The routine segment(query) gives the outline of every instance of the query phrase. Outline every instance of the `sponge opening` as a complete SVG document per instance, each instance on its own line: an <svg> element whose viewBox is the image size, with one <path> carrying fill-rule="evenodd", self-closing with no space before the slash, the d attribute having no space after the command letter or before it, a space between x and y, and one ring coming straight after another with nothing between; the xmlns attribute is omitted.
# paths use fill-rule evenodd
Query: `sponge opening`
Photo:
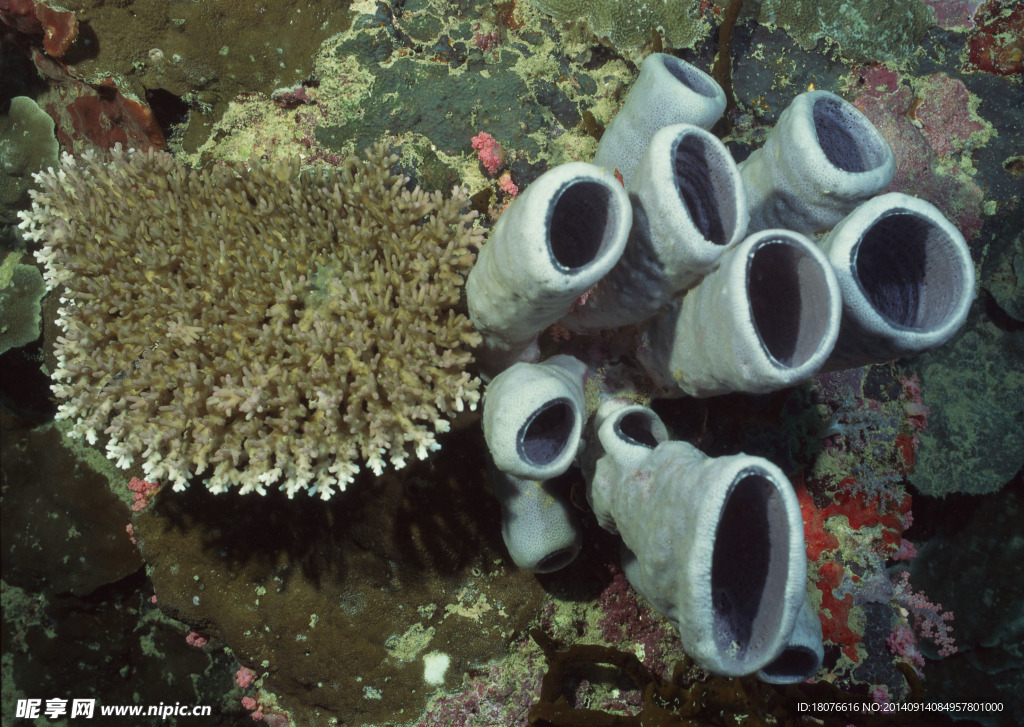
<svg viewBox="0 0 1024 727"><path fill-rule="evenodd" d="M575 411L569 399L565 398L558 398L547 402L535 411L523 425L518 433L517 450L520 457L531 465L538 466L548 465L558 459L568 447L577 423Z"/></svg>
<svg viewBox="0 0 1024 727"><path fill-rule="evenodd" d="M694 92L708 98L713 98L719 93L719 89L710 77L691 66L667 55L664 59L664 65L667 71L678 81Z"/></svg>
<svg viewBox="0 0 1024 727"><path fill-rule="evenodd" d="M569 181L554 197L549 212L549 233L548 246L554 264L564 271L571 272L592 263L610 244L617 227L617 214L622 214L611 207L613 203L611 192L603 183L595 180L582 179Z"/></svg>
<svg viewBox="0 0 1024 727"><path fill-rule="evenodd" d="M825 96L817 99L813 106L813 122L819 145L829 161L840 170L851 173L868 172L881 166L887 158L885 143L869 120L852 105L838 98Z"/></svg>
<svg viewBox="0 0 1024 727"><path fill-rule="evenodd" d="M873 309L890 325L908 329L929 330L944 327L963 294L963 274L956 262L958 258L954 242L947 233L927 219L905 210L897 210L877 220L865 231L853 252L857 282Z"/></svg>
<svg viewBox="0 0 1024 727"><path fill-rule="evenodd" d="M820 352L830 327L832 303L826 275L820 264L803 249L783 239L767 239L754 250L748 263L747 286L751 317L763 347L770 358L783 368L799 368Z"/></svg>
<svg viewBox="0 0 1024 727"><path fill-rule="evenodd" d="M777 647L784 611L788 575L790 528L780 494L770 480L757 470L748 469L737 476L724 503L716 530L712 559L711 588L715 639L721 652L739 663L754 663L764 659L766 650Z"/></svg>
<svg viewBox="0 0 1024 727"><path fill-rule="evenodd" d="M730 240L736 222L735 205L731 203L735 196L734 181L723 171L730 162L721 158L722 154L707 140L696 134L683 132L677 140L673 155L673 173L676 189L695 227L705 239L717 245L724 245ZM724 220L723 212L729 217Z"/></svg>

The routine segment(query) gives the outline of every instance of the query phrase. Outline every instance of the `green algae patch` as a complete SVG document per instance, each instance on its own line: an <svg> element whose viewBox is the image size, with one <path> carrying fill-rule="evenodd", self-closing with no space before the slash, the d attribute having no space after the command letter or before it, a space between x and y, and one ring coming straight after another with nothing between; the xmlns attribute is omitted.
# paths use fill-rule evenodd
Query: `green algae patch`
<svg viewBox="0 0 1024 727"><path fill-rule="evenodd" d="M805 50L811 50L821 38L831 38L840 45L844 57L857 62L875 61L897 63L911 55L918 49L920 40L926 31L935 24L934 12L920 0L848 0L842 3L822 2L815 0L765 0L762 5L759 20L762 24L784 28Z"/></svg>
<svg viewBox="0 0 1024 727"><path fill-rule="evenodd" d="M32 265L19 263L20 253L10 253L0 266L0 354L35 341L41 333L40 325L41 301L47 291L40 270Z"/></svg>
<svg viewBox="0 0 1024 727"><path fill-rule="evenodd" d="M985 317L973 325L969 322L961 336L941 349L924 354L919 361L925 405L930 407L928 427L919 434L920 444L915 468L908 479L922 494L939 497L954 493L985 494L997 491L1016 473L1024 462L1024 374L1019 363L1024 355L1024 332L1005 332ZM1001 402L997 407L992 404L993 391Z"/></svg>
<svg viewBox="0 0 1024 727"><path fill-rule="evenodd" d="M656 32L663 38L666 45L677 48L693 48L707 36L711 26L700 14L701 3L697 0L664 0L660 2L645 2L641 0L535 0L534 4L542 12L559 21L573 22L587 20L595 36L608 38L617 48L630 50L639 48L652 41L652 33Z"/></svg>
<svg viewBox="0 0 1024 727"><path fill-rule="evenodd" d="M505 146L533 154L540 150L537 144L522 130L539 128L545 121L535 106L521 103L532 94L523 79L506 67L490 66L485 73L452 72L444 63L427 63L404 58L394 62L386 72L376 73L371 93L365 98L358 117L350 118L344 126L317 127L316 138L323 147L340 153L348 143L361 148L375 142L383 128L397 136L412 132L424 135L440 150L449 154L465 152L472 137L480 131L486 131Z"/></svg>

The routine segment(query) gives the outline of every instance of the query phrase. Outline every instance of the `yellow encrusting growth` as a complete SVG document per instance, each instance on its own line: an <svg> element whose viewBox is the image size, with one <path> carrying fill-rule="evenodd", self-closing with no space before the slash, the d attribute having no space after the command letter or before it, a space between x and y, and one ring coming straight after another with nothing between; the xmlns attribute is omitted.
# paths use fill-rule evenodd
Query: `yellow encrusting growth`
<svg viewBox="0 0 1024 727"><path fill-rule="evenodd" d="M21 213L26 238L43 244L37 255L49 288L62 287L53 390L61 402L58 417L74 420L71 434L94 443L105 432L107 456L126 469L139 458L148 479L172 482L177 490L199 475L212 491L261 492L276 484L290 495L304 488L325 498L351 481L362 460L378 475L388 459L395 468L438 448L434 433L447 431L450 417L479 401L479 381L466 371L480 337L457 308L464 278L482 238L460 188L449 197L406 188L407 178L392 171L396 158L379 146L335 169L300 172L299 162L227 164L200 171L191 170L164 153L114 152L107 163L88 153L39 174L31 210Z"/></svg>

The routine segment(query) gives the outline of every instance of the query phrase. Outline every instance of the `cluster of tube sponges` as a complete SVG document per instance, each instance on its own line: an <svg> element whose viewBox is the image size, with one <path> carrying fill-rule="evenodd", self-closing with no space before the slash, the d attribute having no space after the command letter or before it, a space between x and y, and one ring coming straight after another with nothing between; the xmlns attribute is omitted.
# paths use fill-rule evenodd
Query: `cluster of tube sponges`
<svg viewBox="0 0 1024 727"><path fill-rule="evenodd" d="M479 401L479 380L466 371L480 338L457 305L481 235L459 189L449 197L406 188L407 178L392 171L397 158L378 147L336 169L300 171L299 161L227 163L201 171L190 170L165 153L114 151L108 162L87 153L37 175L32 208L22 214L25 237L42 244L37 254L49 288L61 288L53 390L60 402L58 418L72 420L71 434L93 443L104 439L108 456L124 468L140 462L147 478L181 488L198 475L212 491L308 491L325 499L351 481L363 461L378 475L387 462L398 467L439 447L434 434L448 430L450 418Z"/></svg>
<svg viewBox="0 0 1024 727"><path fill-rule="evenodd" d="M807 596L802 517L791 485L782 471L765 459L742 454L711 459L687 443L669 441L665 425L643 402L653 397L710 396L731 392L764 393L794 385L822 371L905 357L947 341L963 323L974 294L974 270L964 238L933 205L903 194L881 194L893 176L893 154L876 129L852 105L824 90L800 94L783 113L761 148L739 166L709 131L726 107L724 94L708 75L673 57L655 53L645 60L639 78L602 138L594 163L568 163L543 174L502 214L466 283L470 316L484 339L479 359L491 381L485 395L483 425L494 466L492 485L502 504L504 538L516 563L542 573L571 563L582 545L573 507L549 482L577 463L583 470L589 502L601 526L622 535L625 573L634 587L679 628L684 647L704 669L724 675L755 674L768 681L799 681L815 673L823 658L820 624ZM563 345L543 362L537 335L554 324Z"/></svg>

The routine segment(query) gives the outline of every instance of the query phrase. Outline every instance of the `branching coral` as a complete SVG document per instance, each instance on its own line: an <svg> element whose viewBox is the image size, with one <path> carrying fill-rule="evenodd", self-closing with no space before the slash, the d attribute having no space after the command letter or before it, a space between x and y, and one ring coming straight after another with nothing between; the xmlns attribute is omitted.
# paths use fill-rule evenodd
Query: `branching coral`
<svg viewBox="0 0 1024 727"><path fill-rule="evenodd" d="M397 469L414 453L421 459L438 446L433 433L447 431L449 417L478 402L478 382L466 370L479 337L458 307L463 277L480 239L460 189L450 197L406 189L407 178L391 171L396 159L378 146L363 160L349 158L340 169L300 172L298 161L226 165L194 172L162 153L115 153L108 164L87 153L76 160L66 155L59 170L39 174L33 208L22 215L26 237L44 244L38 254L49 287L63 286L53 390L62 402L58 417L75 421L70 433L94 443L105 432L107 455L126 468L140 458L147 480L170 480L178 490L194 475L208 474L207 486L216 493L235 486L262 493L274 483L291 495L305 487L325 499L352 480L361 459L379 474L387 456Z"/></svg>

